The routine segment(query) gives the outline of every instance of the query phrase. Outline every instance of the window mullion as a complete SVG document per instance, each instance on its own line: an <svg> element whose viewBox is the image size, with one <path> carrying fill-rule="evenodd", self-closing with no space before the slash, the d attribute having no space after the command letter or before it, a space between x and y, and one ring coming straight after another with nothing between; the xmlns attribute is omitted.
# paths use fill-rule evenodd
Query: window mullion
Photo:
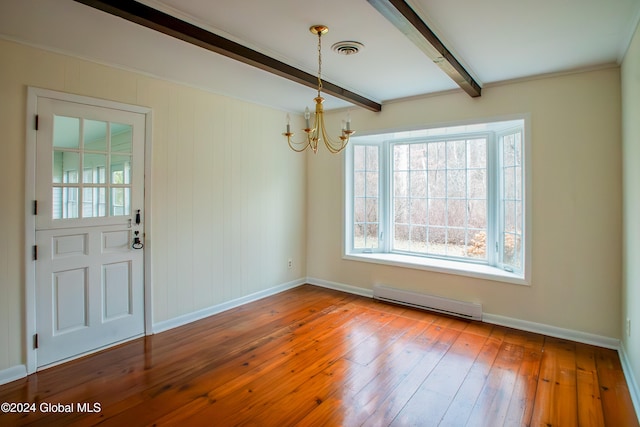
<svg viewBox="0 0 640 427"><path fill-rule="evenodd" d="M500 177L499 169L501 165L498 146L499 144L498 139L494 134L488 135L487 151L487 229L487 261L490 265L497 266L499 259L499 234L501 227L501 219L500 210L501 202L499 196L502 184Z"/></svg>
<svg viewBox="0 0 640 427"><path fill-rule="evenodd" d="M390 154L392 146L387 140L379 145L379 166L380 171L379 175L380 189L379 200L380 206L379 210L380 214L379 223L380 231L380 251L386 253L390 252L391 248L392 230L392 202L393 198L391 194L392 182L392 157Z"/></svg>
<svg viewBox="0 0 640 427"><path fill-rule="evenodd" d="M355 248L354 241L354 223L355 217L354 212L355 208L354 187L353 189L354 181L355 166L353 161L354 155L353 153L355 144L352 144L345 152L343 170L348 171L344 175L345 182L344 185L345 191L344 196L346 211L345 219L343 223L343 233L345 241L343 243L345 253L353 252Z"/></svg>
<svg viewBox="0 0 640 427"><path fill-rule="evenodd" d="M449 206L449 198L448 196L449 192L448 185L449 187L448 176L448 166L449 162L448 155L448 150L449 140L445 139L444 146L444 197L444 233L445 255L448 255L448 234Z"/></svg>
<svg viewBox="0 0 640 427"><path fill-rule="evenodd" d="M469 213L470 191L469 192L470 181L469 170L470 172L469 157L469 140L467 139L464 144L465 150L464 154L465 164L464 174L465 184L465 197L464 232L464 245L465 249L464 254L468 256L469 240Z"/></svg>

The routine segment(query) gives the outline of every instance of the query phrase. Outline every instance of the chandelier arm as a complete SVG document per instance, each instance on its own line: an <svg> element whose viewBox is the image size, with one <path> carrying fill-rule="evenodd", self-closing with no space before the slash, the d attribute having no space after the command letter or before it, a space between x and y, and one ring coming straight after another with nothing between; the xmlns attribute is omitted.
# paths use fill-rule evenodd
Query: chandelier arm
<svg viewBox="0 0 640 427"><path fill-rule="evenodd" d="M288 134L283 134L288 137L287 138L288 144L291 149L296 152L302 152L306 150L312 144L308 136L306 141L296 142L291 140L292 133ZM298 148L295 146L302 146L302 148Z"/></svg>
<svg viewBox="0 0 640 427"><path fill-rule="evenodd" d="M320 115L320 119L318 120L320 123L321 133L326 147L332 154L336 154L340 152L345 148L348 141L348 137L340 142L334 141L328 136L325 125L323 111L316 113L317 116Z"/></svg>
<svg viewBox="0 0 640 427"><path fill-rule="evenodd" d="M309 146L309 144L307 142L302 149L301 147L300 149L293 146L291 142L289 142L289 146L293 151L298 152L304 152Z"/></svg>

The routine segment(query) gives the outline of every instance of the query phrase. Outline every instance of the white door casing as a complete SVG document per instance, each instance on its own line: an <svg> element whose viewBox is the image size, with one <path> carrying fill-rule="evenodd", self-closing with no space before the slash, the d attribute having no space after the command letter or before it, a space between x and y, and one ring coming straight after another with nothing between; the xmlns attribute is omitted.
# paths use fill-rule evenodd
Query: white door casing
<svg viewBox="0 0 640 427"><path fill-rule="evenodd" d="M27 207L29 203L29 181L33 182L33 200L37 200L37 212L27 212L27 242L34 241L37 260L27 260L27 368L28 372L144 334L146 324L150 323L149 306L145 312L146 294L144 233L145 201L144 194L146 125L150 122L150 109L29 88L29 107L37 113L37 130L27 141L27 159ZM140 244L133 245L137 237Z"/></svg>

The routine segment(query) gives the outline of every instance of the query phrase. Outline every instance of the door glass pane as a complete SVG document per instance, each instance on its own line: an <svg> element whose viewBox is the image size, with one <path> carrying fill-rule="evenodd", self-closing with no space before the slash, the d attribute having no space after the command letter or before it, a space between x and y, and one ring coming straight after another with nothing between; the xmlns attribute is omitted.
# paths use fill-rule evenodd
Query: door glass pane
<svg viewBox="0 0 640 427"><path fill-rule="evenodd" d="M54 151L53 156L53 166L52 177L53 183L78 183L78 173L80 165L79 160L79 156L77 152L59 151Z"/></svg>
<svg viewBox="0 0 640 427"><path fill-rule="evenodd" d="M111 184L131 184L130 177L131 172L130 168L131 160L131 156L115 155L111 155Z"/></svg>
<svg viewBox="0 0 640 427"><path fill-rule="evenodd" d="M97 217L104 217L106 214L106 187L96 187L94 188L83 188L83 205L82 214L84 218Z"/></svg>
<svg viewBox="0 0 640 427"><path fill-rule="evenodd" d="M78 187L63 187L63 193L64 207L63 212L64 218L77 218L79 214L78 203L78 196L79 194Z"/></svg>
<svg viewBox="0 0 640 427"><path fill-rule="evenodd" d="M79 187L54 187L52 197L53 202L52 211L52 219L65 219L78 218L79 212L79 205L78 203Z"/></svg>
<svg viewBox="0 0 640 427"><path fill-rule="evenodd" d="M93 211L93 193L92 188L83 188L82 211L82 217L86 218L94 216Z"/></svg>
<svg viewBox="0 0 640 427"><path fill-rule="evenodd" d="M111 216L125 216L130 214L130 188L112 188L111 195Z"/></svg>
<svg viewBox="0 0 640 427"><path fill-rule="evenodd" d="M132 153L132 126L127 124L111 123L111 152Z"/></svg>
<svg viewBox="0 0 640 427"><path fill-rule="evenodd" d="M84 122L84 149L91 151L107 151L107 123L102 121L86 120Z"/></svg>
<svg viewBox="0 0 640 427"><path fill-rule="evenodd" d="M85 154L83 156L83 183L94 184L105 184L106 182L105 172L107 155L103 154Z"/></svg>
<svg viewBox="0 0 640 427"><path fill-rule="evenodd" d="M101 187L94 189L94 193L97 200L93 203L97 204L97 216L101 217L106 216L106 195L107 197L106 187Z"/></svg>
<svg viewBox="0 0 640 427"><path fill-rule="evenodd" d="M53 137L53 146L61 148L79 148L80 124L80 120L76 118L60 116L54 116Z"/></svg>
<svg viewBox="0 0 640 427"><path fill-rule="evenodd" d="M52 196L52 219L63 219L62 206L62 188L58 187L53 187Z"/></svg>

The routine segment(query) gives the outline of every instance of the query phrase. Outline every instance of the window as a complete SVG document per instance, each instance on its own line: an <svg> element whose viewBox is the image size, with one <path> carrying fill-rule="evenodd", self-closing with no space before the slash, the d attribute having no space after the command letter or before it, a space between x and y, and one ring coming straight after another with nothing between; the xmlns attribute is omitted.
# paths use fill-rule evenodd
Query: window
<svg viewBox="0 0 640 427"><path fill-rule="evenodd" d="M54 116L53 155L53 200L52 219L66 219L126 216L131 214L131 172L133 127L129 124L92 120L74 117Z"/></svg>
<svg viewBox="0 0 640 427"><path fill-rule="evenodd" d="M345 157L346 185L345 253L347 258L376 262L389 263L458 273L526 284L526 259L525 148L525 119L354 137Z"/></svg>

